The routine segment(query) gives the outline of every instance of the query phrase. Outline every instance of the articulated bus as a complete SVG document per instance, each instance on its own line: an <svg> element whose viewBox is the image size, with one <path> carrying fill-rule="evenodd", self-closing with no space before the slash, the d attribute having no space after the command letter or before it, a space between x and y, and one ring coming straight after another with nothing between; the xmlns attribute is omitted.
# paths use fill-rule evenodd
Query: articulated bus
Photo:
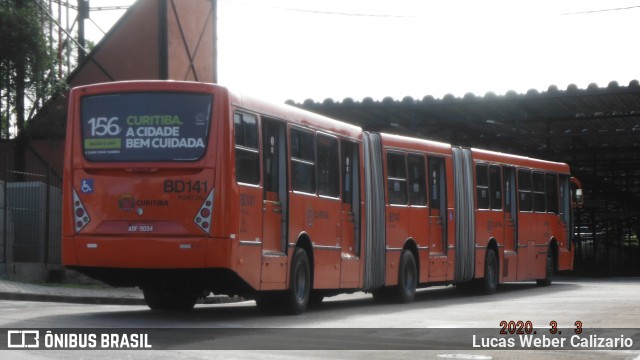
<svg viewBox="0 0 640 360"><path fill-rule="evenodd" d="M198 299L211 293L255 299L259 308L298 314L327 296L358 291L370 292L377 299L411 302L420 287L451 284L493 294L500 282L535 280L540 285L550 285L554 271L573 269L572 208L581 201L581 192L567 165L395 135L363 131L358 127L285 105L274 105L239 95L214 84L165 81L131 81L83 86L71 90L66 140L63 194L63 265L114 286L139 286L150 309L191 309Z"/></svg>

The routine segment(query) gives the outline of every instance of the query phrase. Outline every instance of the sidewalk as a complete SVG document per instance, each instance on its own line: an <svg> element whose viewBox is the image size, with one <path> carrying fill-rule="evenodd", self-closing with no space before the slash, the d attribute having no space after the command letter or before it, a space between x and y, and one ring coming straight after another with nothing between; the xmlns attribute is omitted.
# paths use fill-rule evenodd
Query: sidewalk
<svg viewBox="0 0 640 360"><path fill-rule="evenodd" d="M18 282L0 279L0 300L37 301L94 304L131 305L145 305L141 289L136 288L102 288L82 287L57 284L53 285L43 285Z"/></svg>
<svg viewBox="0 0 640 360"><path fill-rule="evenodd" d="M146 305L142 292L139 288L116 288L108 287L102 288L98 287L94 288L87 286L77 286L65 284L41 284L25 283L0 279L0 300L31 301L75 303L88 304L131 305ZM231 297L221 295L210 295L201 302L207 304L218 304L238 302L245 300L237 296Z"/></svg>

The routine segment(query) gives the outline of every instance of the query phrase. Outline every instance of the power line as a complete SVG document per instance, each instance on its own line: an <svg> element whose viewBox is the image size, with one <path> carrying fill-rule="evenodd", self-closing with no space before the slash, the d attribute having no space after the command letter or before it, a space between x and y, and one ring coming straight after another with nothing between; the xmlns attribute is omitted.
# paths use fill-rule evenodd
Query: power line
<svg viewBox="0 0 640 360"><path fill-rule="evenodd" d="M271 9L283 10L287 11L304 13L326 15L335 15L353 17L361 17L384 18L413 18L416 16L402 15L374 14L360 13L343 12L335 11L317 10L297 8L285 7L269 5L261 4L259 5ZM225 2L230 2L227 0L221 0ZM232 2L237 3L237 0Z"/></svg>
<svg viewBox="0 0 640 360"><path fill-rule="evenodd" d="M605 9L586 11L579 12L563 13L559 15L576 15L589 14L605 12L618 11L629 10L633 9L640 8L640 5L636 6L625 7L617 8Z"/></svg>

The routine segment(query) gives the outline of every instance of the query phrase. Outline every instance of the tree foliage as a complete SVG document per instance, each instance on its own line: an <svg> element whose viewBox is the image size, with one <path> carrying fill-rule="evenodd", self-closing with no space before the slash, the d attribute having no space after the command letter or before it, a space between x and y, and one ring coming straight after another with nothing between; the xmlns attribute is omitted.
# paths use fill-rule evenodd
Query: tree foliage
<svg viewBox="0 0 640 360"><path fill-rule="evenodd" d="M45 24L39 8L35 2L19 0L0 0L0 98L2 117L0 128L2 134L7 138L9 126L7 116L16 120L21 128L20 120L24 124L26 108L24 104L34 104L36 96L50 91L52 82L46 80L46 72L51 66L54 57L50 53L43 25Z"/></svg>

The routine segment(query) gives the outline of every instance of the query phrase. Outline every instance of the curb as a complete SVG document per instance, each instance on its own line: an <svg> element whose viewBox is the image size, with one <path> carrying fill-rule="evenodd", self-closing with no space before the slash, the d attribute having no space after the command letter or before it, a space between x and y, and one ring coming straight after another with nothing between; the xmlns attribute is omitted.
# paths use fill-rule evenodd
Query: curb
<svg viewBox="0 0 640 360"><path fill-rule="evenodd" d="M0 300L23 301L54 302L66 303L85 304L116 305L146 305L145 299L141 298L105 297L107 296L83 296L61 295L22 293L0 292ZM222 296L209 296L197 304L218 304L235 303L245 301L243 298L236 296L232 297Z"/></svg>
<svg viewBox="0 0 640 360"><path fill-rule="evenodd" d="M146 305L144 299L138 298L122 298L110 297L88 296L53 295L47 294L16 293L4 292L0 292L0 300L27 301L52 302L74 303L81 304L92 304L115 305Z"/></svg>

